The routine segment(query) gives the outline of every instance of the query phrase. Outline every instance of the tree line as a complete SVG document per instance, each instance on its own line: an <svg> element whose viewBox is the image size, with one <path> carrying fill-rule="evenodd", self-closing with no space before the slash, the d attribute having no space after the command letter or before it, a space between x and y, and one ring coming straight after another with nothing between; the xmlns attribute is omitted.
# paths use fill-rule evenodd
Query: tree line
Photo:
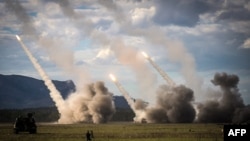
<svg viewBox="0 0 250 141"><path fill-rule="evenodd" d="M59 113L56 108L57 107L43 107L39 108L35 108L17 109L0 109L0 122L3 123L14 123L16 118L19 116L25 116L29 113L33 113L35 118L36 122L54 122L58 120L59 118ZM133 121L133 118L135 115L131 109L119 108L117 108L115 113L112 118L111 121Z"/></svg>

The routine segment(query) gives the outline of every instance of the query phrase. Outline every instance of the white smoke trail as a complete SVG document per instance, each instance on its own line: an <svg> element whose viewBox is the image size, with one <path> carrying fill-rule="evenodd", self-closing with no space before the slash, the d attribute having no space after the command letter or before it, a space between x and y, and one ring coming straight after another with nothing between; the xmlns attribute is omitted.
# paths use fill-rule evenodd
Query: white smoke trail
<svg viewBox="0 0 250 141"><path fill-rule="evenodd" d="M142 54L150 63L159 73L170 86L175 86L176 85L174 81L169 77L167 73L162 70L151 58L152 57L147 56L149 55L144 52L142 52Z"/></svg>
<svg viewBox="0 0 250 141"><path fill-rule="evenodd" d="M33 56L29 50L22 41L20 37L17 34L16 36L17 40L18 40L21 45L21 46L29 58L35 68L36 69L43 80L45 84L49 90L50 91L50 95L53 101L54 101L59 113L62 114L65 107L66 106L62 97L60 93L56 88L54 84L53 84L51 80L44 70L42 68L35 58Z"/></svg>
<svg viewBox="0 0 250 141"><path fill-rule="evenodd" d="M131 109L135 112L137 110L135 108L133 99L129 96L129 94L117 80L115 76L113 74L109 74L109 75L111 79L117 87L119 90L121 92L128 103Z"/></svg>
<svg viewBox="0 0 250 141"><path fill-rule="evenodd" d="M135 105L137 103L135 103L136 101L132 99L129 95L129 94L117 80L115 76L113 74L109 74L109 75L111 79L117 87L120 92L121 92L128 103L128 104L132 110L135 114L134 121L137 122L142 122L143 119L145 119L146 114L144 110L146 109L137 109Z"/></svg>

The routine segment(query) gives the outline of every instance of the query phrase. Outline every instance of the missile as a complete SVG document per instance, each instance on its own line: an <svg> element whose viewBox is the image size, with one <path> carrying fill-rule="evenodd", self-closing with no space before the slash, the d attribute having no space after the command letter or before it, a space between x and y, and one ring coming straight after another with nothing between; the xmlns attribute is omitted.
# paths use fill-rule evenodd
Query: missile
<svg viewBox="0 0 250 141"><path fill-rule="evenodd" d="M167 73L162 70L151 58L152 57L149 57L147 53L143 52L141 52L142 54L150 63L158 72L167 82L170 86L175 86L176 85L174 81L167 75Z"/></svg>
<svg viewBox="0 0 250 141"><path fill-rule="evenodd" d="M17 34L16 36L17 40L20 41L21 41L21 39Z"/></svg>
<svg viewBox="0 0 250 141"><path fill-rule="evenodd" d="M109 74L109 76L113 82L116 82L117 81L115 76L113 74Z"/></svg>
<svg viewBox="0 0 250 141"><path fill-rule="evenodd" d="M145 52L141 52L142 54L145 58L149 58L149 57Z"/></svg>

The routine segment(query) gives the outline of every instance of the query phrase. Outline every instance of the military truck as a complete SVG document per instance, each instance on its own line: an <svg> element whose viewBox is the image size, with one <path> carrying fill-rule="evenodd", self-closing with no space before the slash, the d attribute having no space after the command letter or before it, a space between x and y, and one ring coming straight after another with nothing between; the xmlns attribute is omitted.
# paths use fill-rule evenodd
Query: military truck
<svg viewBox="0 0 250 141"><path fill-rule="evenodd" d="M29 132L31 134L36 134L37 132L37 128L35 120L33 117L33 113L29 113L28 112L27 117L20 116L16 118L16 120L14 124L14 133L17 134L20 132Z"/></svg>

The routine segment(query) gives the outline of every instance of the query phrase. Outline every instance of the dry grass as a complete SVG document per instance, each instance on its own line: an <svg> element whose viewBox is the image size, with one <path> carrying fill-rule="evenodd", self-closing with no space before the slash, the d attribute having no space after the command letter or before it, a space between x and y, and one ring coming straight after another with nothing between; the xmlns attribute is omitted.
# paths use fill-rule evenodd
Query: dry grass
<svg viewBox="0 0 250 141"><path fill-rule="evenodd" d="M13 124L4 124L0 125L0 141L85 141L85 134L87 130L93 130L95 135L94 141L137 141L141 140L146 141L223 141L223 134L220 130L224 127L222 125L212 124L145 124L123 123L95 124L74 124L70 125L48 124L39 124L38 122L37 134L21 133L17 135L13 133Z"/></svg>

